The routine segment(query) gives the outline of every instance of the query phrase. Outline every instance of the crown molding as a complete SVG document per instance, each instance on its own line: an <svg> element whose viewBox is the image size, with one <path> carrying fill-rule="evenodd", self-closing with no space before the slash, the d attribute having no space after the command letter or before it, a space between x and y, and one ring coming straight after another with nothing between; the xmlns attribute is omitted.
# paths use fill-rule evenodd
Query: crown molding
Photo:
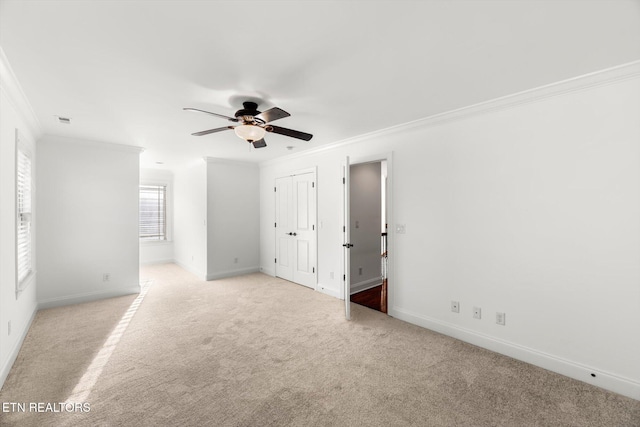
<svg viewBox="0 0 640 427"><path fill-rule="evenodd" d="M443 123L461 120L487 113L503 110L543 100L549 98L592 88L616 83L640 76L640 60L624 64L523 91L449 111L360 135L324 145L319 147L260 163L260 167L267 166L311 155L317 154L364 141L376 137L384 136L422 127L432 127Z"/></svg>
<svg viewBox="0 0 640 427"><path fill-rule="evenodd" d="M82 148L86 148L90 147L94 148L128 152L137 153L141 153L145 151L144 147L113 143L109 142L86 139L75 137L71 137L48 134L42 138L42 143L46 144L49 143L53 143L72 144L77 145Z"/></svg>
<svg viewBox="0 0 640 427"><path fill-rule="evenodd" d="M235 160L221 158L211 157L203 157L204 161L208 164L222 164L235 166L246 167L257 168L258 164L254 162L250 162Z"/></svg>
<svg viewBox="0 0 640 427"><path fill-rule="evenodd" d="M28 127L35 140L39 139L42 134L42 127L28 99L24 93L19 83L1 46L0 47L0 87L7 96L9 101L17 111Z"/></svg>

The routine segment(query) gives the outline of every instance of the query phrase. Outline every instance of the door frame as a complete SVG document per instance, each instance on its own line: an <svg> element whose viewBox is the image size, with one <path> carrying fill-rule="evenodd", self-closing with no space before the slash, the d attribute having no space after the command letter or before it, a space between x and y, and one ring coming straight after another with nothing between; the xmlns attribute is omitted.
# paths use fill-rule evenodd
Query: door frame
<svg viewBox="0 0 640 427"><path fill-rule="evenodd" d="M311 173L313 174L313 182L315 183L314 202L314 212L313 212L315 220L314 229L315 227L314 257L313 261L315 266L314 283L312 289L317 290L318 288L318 227L318 189L317 166L297 170L284 174L280 174L274 178L273 183L275 188L278 179ZM274 253L278 254L278 243L276 227L274 227ZM274 277L277 277L277 265L274 265ZM275 206L277 204L276 195L274 191ZM274 210L274 216L275 214L275 208Z"/></svg>
<svg viewBox="0 0 640 427"><path fill-rule="evenodd" d="M395 292L396 286L394 265L394 261L396 256L395 247L395 243L393 203L393 151L361 156L346 156L347 162L350 166L357 164L380 162L387 161L387 176L385 193L387 233L387 249L388 253L387 266L388 289L387 294L388 307L387 314L393 317L395 316ZM346 219L347 211L347 197L343 197L342 217ZM346 286L344 286L342 291L345 302L350 299L350 295L344 295L346 292ZM351 273L346 270L346 261L343 259L343 275L347 275ZM349 227L349 221L345 221L345 227Z"/></svg>

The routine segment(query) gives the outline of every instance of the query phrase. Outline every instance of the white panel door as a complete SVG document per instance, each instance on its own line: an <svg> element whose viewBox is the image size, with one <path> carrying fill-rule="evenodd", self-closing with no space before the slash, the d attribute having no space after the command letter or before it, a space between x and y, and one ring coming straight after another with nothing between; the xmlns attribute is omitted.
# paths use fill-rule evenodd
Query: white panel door
<svg viewBox="0 0 640 427"><path fill-rule="evenodd" d="M291 177L285 177L276 179L275 195L276 199L275 230L276 228L276 276L280 277L287 280L293 281L293 262L294 242L292 238L293 222L292 214L293 208L292 182Z"/></svg>
<svg viewBox="0 0 640 427"><path fill-rule="evenodd" d="M293 271L293 281L315 289L316 283L316 274L315 270L316 258L316 233L315 229L316 205L314 173L305 173L307 174L292 176L294 215L294 252L295 261Z"/></svg>
<svg viewBox="0 0 640 427"><path fill-rule="evenodd" d="M350 161L348 156L347 156L343 165L343 216L343 232L344 236L343 245L343 258L344 256L343 269L344 294L345 308L345 318L350 321L350 296L351 292L350 273L350 249L352 245L350 242Z"/></svg>
<svg viewBox="0 0 640 427"><path fill-rule="evenodd" d="M316 264L317 255L316 234L316 206L315 173L305 173L276 179L276 276L316 289Z"/></svg>

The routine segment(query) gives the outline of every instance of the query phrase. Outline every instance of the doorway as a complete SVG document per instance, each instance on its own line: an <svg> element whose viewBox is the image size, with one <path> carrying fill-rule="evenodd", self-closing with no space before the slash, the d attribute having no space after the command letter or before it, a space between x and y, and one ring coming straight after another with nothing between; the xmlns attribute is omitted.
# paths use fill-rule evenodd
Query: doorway
<svg viewBox="0 0 640 427"><path fill-rule="evenodd" d="M385 313L387 312L388 281L386 276L388 255L387 248L387 174L387 160L378 160L368 162L356 163L349 165L349 214L348 223L350 230L350 243L354 245L349 250L349 297L351 302Z"/></svg>

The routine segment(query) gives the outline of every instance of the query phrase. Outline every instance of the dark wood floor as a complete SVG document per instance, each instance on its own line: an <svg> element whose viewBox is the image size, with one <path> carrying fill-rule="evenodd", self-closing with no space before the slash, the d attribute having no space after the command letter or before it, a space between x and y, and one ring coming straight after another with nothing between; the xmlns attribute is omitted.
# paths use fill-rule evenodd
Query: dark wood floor
<svg viewBox="0 0 640 427"><path fill-rule="evenodd" d="M382 284L373 288L351 295L351 302L371 308L381 312L381 296Z"/></svg>

